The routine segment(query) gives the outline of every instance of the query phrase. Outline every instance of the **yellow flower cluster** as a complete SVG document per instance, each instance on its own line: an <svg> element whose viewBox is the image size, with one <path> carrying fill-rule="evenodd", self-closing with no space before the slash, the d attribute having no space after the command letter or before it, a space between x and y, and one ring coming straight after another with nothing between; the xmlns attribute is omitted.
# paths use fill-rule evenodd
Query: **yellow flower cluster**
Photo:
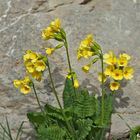
<svg viewBox="0 0 140 140"><path fill-rule="evenodd" d="M32 91L31 90L30 86L32 82L31 81L29 77L27 75L24 79L18 80L14 80L13 82L15 87L20 89L20 92L24 94L27 94Z"/></svg>
<svg viewBox="0 0 140 140"><path fill-rule="evenodd" d="M120 88L120 84L119 81L123 79L129 80L129 79L133 78L133 75L134 71L132 67L128 66L128 62L131 58L128 54L124 53L120 54L118 58L115 55L112 51L108 52L110 53L104 54L104 63L108 64L107 65L104 71L104 77L103 75L104 79L103 77L104 80L103 81L105 82L107 77L109 77L113 79L113 80L110 84L110 88L112 91L117 90ZM102 81L102 74L99 74L99 81Z"/></svg>
<svg viewBox="0 0 140 140"><path fill-rule="evenodd" d="M52 21L50 25L42 31L42 38L46 40L51 39L53 39L56 33L58 33L60 31L61 27L60 19L56 18L58 19L56 19L53 21Z"/></svg>
<svg viewBox="0 0 140 140"><path fill-rule="evenodd" d="M43 71L46 69L46 65L43 59L42 55L39 54L30 50L27 50L24 56L23 55L24 62L25 68L26 66L27 73L29 73L32 77L38 81L40 81L42 76Z"/></svg>
<svg viewBox="0 0 140 140"><path fill-rule="evenodd" d="M93 43L94 41L91 34L87 35L87 36L80 44L80 46L77 51L77 58L78 60L83 57L86 58L88 58L94 55L94 51L92 49Z"/></svg>

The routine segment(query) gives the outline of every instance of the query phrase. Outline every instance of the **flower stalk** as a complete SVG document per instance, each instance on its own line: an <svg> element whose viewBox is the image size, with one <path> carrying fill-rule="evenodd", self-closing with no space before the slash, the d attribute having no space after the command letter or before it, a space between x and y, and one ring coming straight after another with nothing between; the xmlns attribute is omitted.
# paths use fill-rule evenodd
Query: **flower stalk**
<svg viewBox="0 0 140 140"><path fill-rule="evenodd" d="M66 51L68 64L70 73L72 73L72 69L71 65L69 52L68 47L68 45L66 37L64 39L64 44ZM71 78L73 86L75 85L74 84L74 80L73 75ZM75 86L74 88L74 93L76 97L76 93Z"/></svg>
<svg viewBox="0 0 140 140"><path fill-rule="evenodd" d="M104 75L103 77L104 73L104 69L103 56L102 49L101 52L100 57L101 61L101 65L102 79L101 84L102 88L101 86L102 92L102 96L101 103L102 101L101 106L101 123L103 126L104 121L103 123L104 119L104 98L105 94L104 89Z"/></svg>
<svg viewBox="0 0 140 140"><path fill-rule="evenodd" d="M62 107L62 106L58 97L57 92L55 88L52 76L50 67L49 62L50 61L47 61L47 65L48 69L51 82L54 95L55 95L57 102L60 108L62 114L66 123L67 127L69 131L72 135L73 136L77 137L76 136L75 134L75 130L73 130L73 128L67 119Z"/></svg>
<svg viewBox="0 0 140 140"><path fill-rule="evenodd" d="M40 108L42 112L44 112L41 106L37 93L33 82L32 84L33 90L35 94L36 100L37 98L37 102L39 106L39 108Z"/></svg>

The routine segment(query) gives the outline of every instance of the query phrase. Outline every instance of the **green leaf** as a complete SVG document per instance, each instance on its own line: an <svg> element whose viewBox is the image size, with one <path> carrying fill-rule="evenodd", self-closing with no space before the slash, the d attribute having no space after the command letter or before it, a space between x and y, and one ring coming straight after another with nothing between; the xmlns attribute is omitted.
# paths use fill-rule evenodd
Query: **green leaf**
<svg viewBox="0 0 140 140"><path fill-rule="evenodd" d="M130 134L130 139L128 140L137 140L137 134L140 134L140 126L138 126L133 128L132 127Z"/></svg>
<svg viewBox="0 0 140 140"><path fill-rule="evenodd" d="M45 105L45 109L46 111L48 116L54 119L59 120L63 120L64 122L63 114L62 116L61 110L48 104Z"/></svg>
<svg viewBox="0 0 140 140"><path fill-rule="evenodd" d="M106 126L107 124L107 126L111 124L111 117L113 109L113 96L111 95L107 95L105 98L105 103L104 116L104 121L103 121Z"/></svg>
<svg viewBox="0 0 140 140"><path fill-rule="evenodd" d="M93 140L105 140L105 136L106 132L107 129L101 126L102 127L98 127L98 126L94 128L92 128L92 130L90 134L91 135Z"/></svg>
<svg viewBox="0 0 140 140"><path fill-rule="evenodd" d="M58 41L63 42L63 38L61 34L62 33L58 33L54 35L54 38Z"/></svg>
<svg viewBox="0 0 140 140"><path fill-rule="evenodd" d="M38 139L41 140L64 140L65 134L66 136L66 131L58 126L57 125L53 125L46 128L42 125L42 126L39 127L38 134Z"/></svg>
<svg viewBox="0 0 140 140"><path fill-rule="evenodd" d="M113 109L113 99L112 95L106 95L104 101L104 114L103 125L106 126L110 125L111 121L111 116ZM96 105L96 112L95 123L97 126L101 126L102 125L101 122L101 111L102 113L101 106L101 101L102 100L98 99L99 100L97 104Z"/></svg>
<svg viewBox="0 0 140 140"><path fill-rule="evenodd" d="M74 108L73 110L76 115L80 118L90 117L94 115L95 111L95 108L96 100L94 96L90 96L87 90L83 90L78 94L77 98L74 103Z"/></svg>
<svg viewBox="0 0 140 140"><path fill-rule="evenodd" d="M61 36L62 34L63 39L66 39L66 34L64 30L63 29L62 27L60 30Z"/></svg>
<svg viewBox="0 0 140 140"><path fill-rule="evenodd" d="M94 42L94 47L95 47L99 50L101 50L101 46L96 42Z"/></svg>
<svg viewBox="0 0 140 140"><path fill-rule="evenodd" d="M77 127L78 140L85 140L87 136L91 130L92 125L93 121L90 119L80 119L76 121Z"/></svg>
<svg viewBox="0 0 140 140"><path fill-rule="evenodd" d="M65 82L65 88L64 86L63 96L64 108L71 107L73 105L74 101L74 90L72 82L72 80L67 78Z"/></svg>
<svg viewBox="0 0 140 140"><path fill-rule="evenodd" d="M95 57L92 61L92 64L96 63L99 59L98 56L96 59Z"/></svg>
<svg viewBox="0 0 140 140"><path fill-rule="evenodd" d="M63 47L65 45L63 44L58 44L55 48L55 49L59 49Z"/></svg>
<svg viewBox="0 0 140 140"><path fill-rule="evenodd" d="M27 113L27 116L30 122L34 124L35 126L40 125L45 123L45 118L43 114L39 112L29 112L31 113Z"/></svg>

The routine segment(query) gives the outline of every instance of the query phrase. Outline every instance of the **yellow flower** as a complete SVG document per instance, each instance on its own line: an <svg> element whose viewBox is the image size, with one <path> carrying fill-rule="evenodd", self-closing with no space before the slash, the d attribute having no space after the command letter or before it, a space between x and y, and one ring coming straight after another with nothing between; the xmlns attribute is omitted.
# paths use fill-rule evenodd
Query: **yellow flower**
<svg viewBox="0 0 140 140"><path fill-rule="evenodd" d="M54 38L55 33L58 33L61 27L60 19L57 18L56 20L52 21L50 25L48 26L50 27L45 28L42 32L42 38L46 40Z"/></svg>
<svg viewBox="0 0 140 140"><path fill-rule="evenodd" d="M42 37L45 41L46 40L54 38L54 32L52 28L53 27L48 27L42 31Z"/></svg>
<svg viewBox="0 0 140 140"><path fill-rule="evenodd" d="M124 53L120 54L120 57L124 57L128 59L126 60L130 60L131 58L128 54Z"/></svg>
<svg viewBox="0 0 140 140"><path fill-rule="evenodd" d="M125 57L121 55L119 59L118 60L118 65L124 67L125 65L126 67L128 63L128 59Z"/></svg>
<svg viewBox="0 0 140 140"><path fill-rule="evenodd" d="M49 55L53 54L53 53L55 50L55 48L47 48L46 50L46 54Z"/></svg>
<svg viewBox="0 0 140 140"><path fill-rule="evenodd" d="M88 73L91 66L91 64L86 64L88 65L84 65L82 68L82 70L86 73Z"/></svg>
<svg viewBox="0 0 140 140"><path fill-rule="evenodd" d="M26 85L22 85L20 89L20 92L24 94L29 94L27 93L31 92L31 90L30 86Z"/></svg>
<svg viewBox="0 0 140 140"><path fill-rule="evenodd" d="M114 70L114 66L112 65L108 65L105 70L105 72L104 70L105 75L111 76Z"/></svg>
<svg viewBox="0 0 140 140"><path fill-rule="evenodd" d="M104 56L104 62L109 65L115 65L117 63L117 59L113 52L111 51L109 51L109 53L104 54L103 58Z"/></svg>
<svg viewBox="0 0 140 140"><path fill-rule="evenodd" d="M82 42L81 40L80 48L86 48L91 46L91 45L94 41L91 34L87 35L87 36Z"/></svg>
<svg viewBox="0 0 140 140"><path fill-rule="evenodd" d="M25 66L27 70L29 73L33 73L35 71L35 67L33 63L29 62L24 64L26 65Z"/></svg>
<svg viewBox="0 0 140 140"><path fill-rule="evenodd" d="M94 41L91 34L89 35L82 41L81 40L80 46L77 51L77 59L79 60L81 57L88 58L92 56L93 56L94 52L92 51L91 46Z"/></svg>
<svg viewBox="0 0 140 140"><path fill-rule="evenodd" d="M34 63L36 71L40 72L45 70L46 66L46 65L43 60L37 60L35 64Z"/></svg>
<svg viewBox="0 0 140 140"><path fill-rule="evenodd" d="M55 19L54 21L52 21L50 25L55 32L57 32L61 27L61 23L59 18Z"/></svg>
<svg viewBox="0 0 140 140"><path fill-rule="evenodd" d="M103 78L103 82L105 82L107 78L105 74L99 73L98 75L98 79L101 83L102 82L102 78Z"/></svg>
<svg viewBox="0 0 140 140"><path fill-rule="evenodd" d="M31 89L29 85L31 82L30 78L27 76L23 79L19 80L14 80L14 86L17 88L19 88L21 93L26 94L32 91L31 90Z"/></svg>
<svg viewBox="0 0 140 140"><path fill-rule="evenodd" d="M120 85L120 83L116 82L111 82L110 84L110 88L112 91L117 90L119 89Z"/></svg>
<svg viewBox="0 0 140 140"><path fill-rule="evenodd" d="M35 72L31 73L32 77L38 81L41 81L42 73L43 72L33 71Z"/></svg>
<svg viewBox="0 0 140 140"><path fill-rule="evenodd" d="M128 80L129 79L133 78L133 75L134 71L132 67L126 67L125 69L124 67L123 74L124 78Z"/></svg>
<svg viewBox="0 0 140 140"><path fill-rule="evenodd" d="M24 82L22 83L29 85L27 84L31 83L31 81L29 77L30 76L25 76L22 82Z"/></svg>
<svg viewBox="0 0 140 140"><path fill-rule="evenodd" d="M73 78L71 77L76 77L76 73L74 72L68 72L67 76L65 76L69 79Z"/></svg>
<svg viewBox="0 0 140 140"><path fill-rule="evenodd" d="M79 87L79 83L77 79L75 79L74 82L74 87L77 88Z"/></svg>
<svg viewBox="0 0 140 140"><path fill-rule="evenodd" d="M38 54L34 52L30 51L32 50L27 50L24 56L23 55L24 62L29 61L35 62L38 58Z"/></svg>
<svg viewBox="0 0 140 140"><path fill-rule="evenodd" d="M93 56L94 53L92 51L85 49L79 49L77 53L77 59L79 60L81 57L88 58L92 56Z"/></svg>
<svg viewBox="0 0 140 140"><path fill-rule="evenodd" d="M16 88L19 88L21 86L22 82L21 80L14 80L13 83Z"/></svg>
<svg viewBox="0 0 140 140"><path fill-rule="evenodd" d="M112 78L116 80L122 80L123 78L123 74L122 70L118 69L115 69L112 74Z"/></svg>

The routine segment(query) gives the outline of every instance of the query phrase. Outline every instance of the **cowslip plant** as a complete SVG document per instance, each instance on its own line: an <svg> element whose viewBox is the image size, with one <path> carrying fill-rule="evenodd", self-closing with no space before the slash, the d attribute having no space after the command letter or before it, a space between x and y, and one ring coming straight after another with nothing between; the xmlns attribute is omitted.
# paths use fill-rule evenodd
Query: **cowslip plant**
<svg viewBox="0 0 140 140"><path fill-rule="evenodd" d="M23 57L24 63L26 70L26 75L24 79L18 80L14 80L14 84L16 88L20 89L23 94L28 94L33 89L39 106L41 111L39 112L31 112L27 114L28 119L33 125L35 129L36 133L37 140L105 140L107 131L110 129L112 109L112 101L113 95L121 86L121 80L123 79L130 80L133 76L133 68L127 65L129 60L130 60L130 56L125 53L121 53L118 59L112 51L104 55L102 49L98 43L94 41L92 35L88 35L82 42L81 40L80 46L77 51L77 59L79 60L83 58L90 59L88 63L82 67L82 70L87 73L89 72L92 65L98 61L100 61L101 65L101 71L98 78L101 83L101 96L98 98L93 95L89 95L88 89L79 88L78 76L74 70L71 65L69 50L66 34L64 30L61 26L60 18L56 20L52 21L50 25L42 31L42 37L45 41L52 39L57 41L58 45L53 48L46 48L46 55L39 54L39 53L28 50L25 53ZM53 54L58 49L62 49L60 48L64 47L66 51L67 59L69 70L66 77L63 93L63 104L61 104L58 94L56 90L52 74L49 60L49 56ZM34 80L41 81L44 75L44 71L48 71L53 91L59 107L58 108L47 103L43 108L40 103L35 86ZM110 93L105 93L105 85L106 79L110 79Z"/></svg>

